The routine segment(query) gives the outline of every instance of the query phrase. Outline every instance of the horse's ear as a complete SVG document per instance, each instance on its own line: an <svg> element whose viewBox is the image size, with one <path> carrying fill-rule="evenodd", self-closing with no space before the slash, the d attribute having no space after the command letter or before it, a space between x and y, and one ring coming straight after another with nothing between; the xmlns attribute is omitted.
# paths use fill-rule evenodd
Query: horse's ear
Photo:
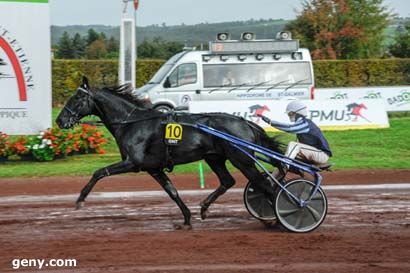
<svg viewBox="0 0 410 273"><path fill-rule="evenodd" d="M86 89L88 90L90 87L88 78L85 76L83 76L82 81L82 86Z"/></svg>

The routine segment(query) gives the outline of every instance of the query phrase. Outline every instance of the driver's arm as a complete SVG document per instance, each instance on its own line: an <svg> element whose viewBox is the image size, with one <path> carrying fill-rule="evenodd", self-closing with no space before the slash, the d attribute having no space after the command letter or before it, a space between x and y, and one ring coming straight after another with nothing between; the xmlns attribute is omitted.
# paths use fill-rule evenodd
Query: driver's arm
<svg viewBox="0 0 410 273"><path fill-rule="evenodd" d="M272 120L262 115L257 115L262 118L263 121L280 130L283 131L290 133L300 134L301 133L305 133L309 132L309 125L307 121L302 119L300 119L293 123L288 124L275 121Z"/></svg>

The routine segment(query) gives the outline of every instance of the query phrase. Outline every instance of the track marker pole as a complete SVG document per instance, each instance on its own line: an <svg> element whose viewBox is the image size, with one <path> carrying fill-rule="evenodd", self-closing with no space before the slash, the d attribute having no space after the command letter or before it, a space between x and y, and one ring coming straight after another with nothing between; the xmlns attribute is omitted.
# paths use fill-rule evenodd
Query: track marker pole
<svg viewBox="0 0 410 273"><path fill-rule="evenodd" d="M200 184L200 188L202 189L206 188L205 187L204 175L202 162L199 162L199 170Z"/></svg>

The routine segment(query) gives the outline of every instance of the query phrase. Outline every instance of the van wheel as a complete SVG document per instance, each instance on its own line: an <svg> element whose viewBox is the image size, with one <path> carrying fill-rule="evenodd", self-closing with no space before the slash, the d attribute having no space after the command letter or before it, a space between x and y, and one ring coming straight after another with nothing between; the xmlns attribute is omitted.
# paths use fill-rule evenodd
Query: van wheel
<svg viewBox="0 0 410 273"><path fill-rule="evenodd" d="M153 108L156 110L164 113L169 112L173 109L171 106L167 105L159 105Z"/></svg>

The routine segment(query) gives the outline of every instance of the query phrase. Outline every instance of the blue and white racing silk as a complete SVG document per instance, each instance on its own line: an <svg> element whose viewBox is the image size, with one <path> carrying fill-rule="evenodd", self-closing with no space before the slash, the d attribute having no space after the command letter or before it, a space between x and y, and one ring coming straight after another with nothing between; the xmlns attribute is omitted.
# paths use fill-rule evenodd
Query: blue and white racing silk
<svg viewBox="0 0 410 273"><path fill-rule="evenodd" d="M330 157L333 156L328 143L319 127L309 119L302 117L298 117L294 123L288 124L270 120L270 125L282 131L296 134L297 138L299 142L314 147L323 151Z"/></svg>
<svg viewBox="0 0 410 273"><path fill-rule="evenodd" d="M282 123L275 121L270 120L270 125L282 131L286 131L285 132L297 134L308 133L310 129L309 126L309 124L306 119L300 118L295 121L295 122L290 124Z"/></svg>

